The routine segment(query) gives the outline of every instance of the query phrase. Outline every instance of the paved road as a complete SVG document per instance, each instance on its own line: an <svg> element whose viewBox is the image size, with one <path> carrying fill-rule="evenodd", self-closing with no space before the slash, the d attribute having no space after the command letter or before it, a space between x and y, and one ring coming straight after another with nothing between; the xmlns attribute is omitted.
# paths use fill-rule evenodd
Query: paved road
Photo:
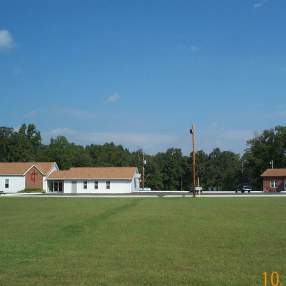
<svg viewBox="0 0 286 286"><path fill-rule="evenodd" d="M40 193L34 194L25 194L21 193L15 194L4 194L0 195L0 197L38 197L47 198L52 197L63 198L68 197L72 198L83 197L91 197L95 198L100 197L107 197L111 198L116 197L154 197L152 198L161 197L171 198L174 197L192 197L192 193L188 192L170 191L146 191L144 192L140 192L124 194L106 194L102 193L94 194L44 194ZM243 193L227 192L203 192L200 197L202 198L207 197L217 198L234 197L244 198L257 197L286 197L286 192L274 193L255 192L247 193L241 194ZM199 197L199 195L196 196Z"/></svg>

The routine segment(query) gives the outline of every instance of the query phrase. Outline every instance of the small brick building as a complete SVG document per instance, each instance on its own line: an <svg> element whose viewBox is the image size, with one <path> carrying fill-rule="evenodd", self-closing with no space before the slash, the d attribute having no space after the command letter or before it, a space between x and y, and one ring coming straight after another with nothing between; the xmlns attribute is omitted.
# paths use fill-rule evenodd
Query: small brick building
<svg viewBox="0 0 286 286"><path fill-rule="evenodd" d="M264 172L263 172L261 176L263 179L263 191L266 192L273 192L286 191L286 168L282 168L280 169L268 169Z"/></svg>

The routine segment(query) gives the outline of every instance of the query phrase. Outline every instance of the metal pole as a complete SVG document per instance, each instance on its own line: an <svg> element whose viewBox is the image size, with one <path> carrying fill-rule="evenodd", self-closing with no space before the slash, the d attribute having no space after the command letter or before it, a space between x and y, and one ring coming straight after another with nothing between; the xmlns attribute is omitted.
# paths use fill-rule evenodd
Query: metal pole
<svg viewBox="0 0 286 286"><path fill-rule="evenodd" d="M196 161L195 154L195 126L193 123L192 128L192 164L193 186L193 197L197 196L196 195L196 172L195 165Z"/></svg>
<svg viewBox="0 0 286 286"><path fill-rule="evenodd" d="M142 171L142 189L144 192L145 186L145 164L144 155L144 151L142 151L143 153L143 160L142 164L143 162Z"/></svg>

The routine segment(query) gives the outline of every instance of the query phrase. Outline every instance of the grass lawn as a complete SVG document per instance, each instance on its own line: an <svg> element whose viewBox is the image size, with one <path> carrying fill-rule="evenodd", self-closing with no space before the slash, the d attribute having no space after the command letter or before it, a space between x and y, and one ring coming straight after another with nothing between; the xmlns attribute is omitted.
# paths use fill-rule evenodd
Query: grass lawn
<svg viewBox="0 0 286 286"><path fill-rule="evenodd" d="M1 197L0 202L0 285L25 285L29 286L44 285L92 285L133 285L175 285L217 285L263 285L263 272L279 271L285 279L286 273L286 198L204 198L200 199L184 198L9 198Z"/></svg>

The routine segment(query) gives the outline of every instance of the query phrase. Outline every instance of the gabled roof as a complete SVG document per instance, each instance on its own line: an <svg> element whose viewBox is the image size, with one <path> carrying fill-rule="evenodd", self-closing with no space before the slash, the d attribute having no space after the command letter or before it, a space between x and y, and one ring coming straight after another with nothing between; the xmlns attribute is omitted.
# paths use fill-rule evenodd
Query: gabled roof
<svg viewBox="0 0 286 286"><path fill-rule="evenodd" d="M263 172L261 176L264 177L286 177L286 168L282 168L278 169L267 169L267 170Z"/></svg>
<svg viewBox="0 0 286 286"><path fill-rule="evenodd" d="M56 163L54 162L0 162L0 175L25 175L26 172L34 166L44 175L47 175Z"/></svg>
<svg viewBox="0 0 286 286"><path fill-rule="evenodd" d="M98 179L126 179L131 180L134 176L137 171L137 167L79 167L75 168L72 168L68 170L64 170L53 172L48 178L49 180L54 179L85 179L89 180Z"/></svg>

